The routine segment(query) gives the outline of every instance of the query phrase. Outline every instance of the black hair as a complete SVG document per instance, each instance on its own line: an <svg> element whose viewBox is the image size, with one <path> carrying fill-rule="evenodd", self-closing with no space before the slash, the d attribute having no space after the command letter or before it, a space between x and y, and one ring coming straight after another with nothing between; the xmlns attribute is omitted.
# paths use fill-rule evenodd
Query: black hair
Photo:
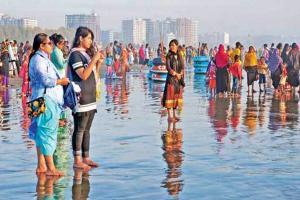
<svg viewBox="0 0 300 200"><path fill-rule="evenodd" d="M282 49L282 43L277 43L279 44L275 47L278 49Z"/></svg>
<svg viewBox="0 0 300 200"><path fill-rule="evenodd" d="M39 33L35 35L33 43L31 55L30 53L29 57L29 62L28 62L29 64L31 59L40 48L40 45L44 43L48 36L47 34L43 33ZM30 77L28 72L28 79L30 82ZM29 46L28 50L30 48Z"/></svg>
<svg viewBox="0 0 300 200"><path fill-rule="evenodd" d="M29 63L30 61L30 60L36 52L40 49L40 45L45 42L46 38L47 40L48 35L44 33L37 33L39 34L35 35L32 48L32 52L29 57Z"/></svg>
<svg viewBox="0 0 300 200"><path fill-rule="evenodd" d="M172 39L169 43L169 48L173 42L176 46L178 46L179 42L178 44L178 40L174 39Z"/></svg>
<svg viewBox="0 0 300 200"><path fill-rule="evenodd" d="M287 52L290 45L287 43L284 45L283 52L287 53L285 52Z"/></svg>
<svg viewBox="0 0 300 200"><path fill-rule="evenodd" d="M79 47L80 43L80 37L84 38L88 36L90 33L92 37L92 40L94 40L94 35L91 29L90 29L86 27L78 27L75 34L75 38L74 39L72 48L74 48Z"/></svg>
<svg viewBox="0 0 300 200"><path fill-rule="evenodd" d="M299 46L295 43L292 44L292 49L297 49L298 47Z"/></svg>
<svg viewBox="0 0 300 200"><path fill-rule="evenodd" d="M86 53L91 57L92 57L96 54L98 50L95 44L93 43L92 43L89 49L86 50Z"/></svg>
<svg viewBox="0 0 300 200"><path fill-rule="evenodd" d="M54 34L50 36L50 40L53 41L54 45L57 46L58 44L59 43L65 40L63 36L60 34L54 33Z"/></svg>
<svg viewBox="0 0 300 200"><path fill-rule="evenodd" d="M242 46L240 42L236 42L236 48L238 48Z"/></svg>

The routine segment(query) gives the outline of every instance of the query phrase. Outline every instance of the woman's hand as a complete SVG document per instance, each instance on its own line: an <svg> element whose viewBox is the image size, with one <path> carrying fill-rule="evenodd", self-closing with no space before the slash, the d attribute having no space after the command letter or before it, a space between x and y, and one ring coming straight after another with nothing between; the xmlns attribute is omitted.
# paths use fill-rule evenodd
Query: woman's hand
<svg viewBox="0 0 300 200"><path fill-rule="evenodd" d="M99 52L95 53L95 54L92 59L92 61L96 62L95 63L101 58L101 54Z"/></svg>
<svg viewBox="0 0 300 200"><path fill-rule="evenodd" d="M102 63L103 63L103 62L105 58L104 52L102 51L100 51L99 54L100 57L98 61Z"/></svg>
<svg viewBox="0 0 300 200"><path fill-rule="evenodd" d="M178 80L182 79L181 78L181 74L176 73L176 75L175 75Z"/></svg>
<svg viewBox="0 0 300 200"><path fill-rule="evenodd" d="M63 79L58 79L57 81L57 85L62 85L63 86L68 85L70 81L69 82L69 78L61 78Z"/></svg>

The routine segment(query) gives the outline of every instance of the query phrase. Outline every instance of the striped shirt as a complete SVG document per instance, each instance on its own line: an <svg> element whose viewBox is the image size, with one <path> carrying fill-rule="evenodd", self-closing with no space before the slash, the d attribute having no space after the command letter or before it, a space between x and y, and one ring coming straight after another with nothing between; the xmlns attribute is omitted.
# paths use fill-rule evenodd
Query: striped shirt
<svg viewBox="0 0 300 200"><path fill-rule="evenodd" d="M76 105L75 112L86 112L94 110L96 110L96 84L95 77L94 73L91 73L87 80L82 80L78 75L76 71L77 70L83 68L85 68L89 65L88 60L83 54L78 51L73 51L70 55L68 63L70 67L71 79L73 81L79 85L81 89L81 93L79 101L80 102Z"/></svg>

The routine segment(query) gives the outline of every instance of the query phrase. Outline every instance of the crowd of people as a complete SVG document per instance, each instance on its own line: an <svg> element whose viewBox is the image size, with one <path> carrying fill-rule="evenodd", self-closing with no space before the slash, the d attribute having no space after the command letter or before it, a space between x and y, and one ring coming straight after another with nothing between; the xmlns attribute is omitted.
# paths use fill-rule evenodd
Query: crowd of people
<svg viewBox="0 0 300 200"><path fill-rule="evenodd" d="M233 49L229 47L225 50L224 46L220 44L218 51L215 56L211 55L211 61L207 73L209 85L212 95L214 95L214 90L219 96L230 95L241 96L242 70L244 69L247 74L248 95L252 95L256 92L254 85L256 81L258 81L260 93L265 93L267 81L271 81L276 94L288 94L288 92L292 91L299 86L299 72L300 66L299 62L300 58L300 53L298 45L294 42L292 45L286 44L283 46L280 42L276 47L272 43L270 50L265 43L263 49L256 50L252 45L247 52L243 52L243 48L240 42L237 42L235 48Z"/></svg>
<svg viewBox="0 0 300 200"><path fill-rule="evenodd" d="M97 108L97 102L99 91L100 70L102 66L106 66L106 78L124 78L133 65L138 65L145 68L154 57L160 57L165 64L168 72L161 102L168 112L168 123L175 123L181 120L176 114L176 110L181 108L183 104L183 92L185 85L184 78L186 65L193 63L194 56L203 56L210 57L210 62L207 71L207 85L212 97L217 96L222 97L227 96L240 97L243 77L242 69L246 71L247 76L248 96L256 92L254 83L258 80L260 93L265 93L267 88L267 81L271 80L276 94L288 95L292 91L299 86L300 50L296 43L283 45L279 43L276 47L272 44L270 50L266 43L262 49L256 49L251 45L246 53L241 43L237 42L235 48L226 47L222 44L209 50L206 43L201 44L198 48L182 45L175 39L169 42L169 51L161 42L156 50L147 44L137 47L132 44L127 45L116 41L103 49L95 43L93 31L86 27L79 27L76 31L71 48L61 33L56 33L49 36L43 32L35 35L32 46L29 41L19 44L15 41L6 40L1 43L0 62L0 75L1 87L5 89L9 86L9 77L19 77L23 80L21 93L23 97L30 97L29 106L31 117L31 123L29 129L29 136L35 141L38 160L36 174L45 173L52 176L63 176L62 172L56 169L53 159L53 155L56 148L58 127L65 124L67 117L65 102L67 88L72 85L73 90L81 94L76 97L77 102L72 111L74 122L74 130L72 136L72 145L74 160L73 168L88 170L99 165L90 158L90 131Z"/></svg>

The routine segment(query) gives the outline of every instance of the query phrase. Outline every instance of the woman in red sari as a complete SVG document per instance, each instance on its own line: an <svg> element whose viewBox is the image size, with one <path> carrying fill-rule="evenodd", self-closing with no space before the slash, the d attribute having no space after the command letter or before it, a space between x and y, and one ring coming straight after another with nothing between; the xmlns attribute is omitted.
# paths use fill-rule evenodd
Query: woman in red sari
<svg viewBox="0 0 300 200"><path fill-rule="evenodd" d="M184 62L182 58L182 57L178 51L178 41L174 39L170 41L169 46L169 51L166 57L166 65L168 72L166 83L162 100L162 104L168 111L168 121L170 122L177 121L181 120L176 116L176 110L178 107L181 108L183 103L183 89L185 85L184 82ZM173 110L173 117L172 115L172 111L170 110Z"/></svg>

